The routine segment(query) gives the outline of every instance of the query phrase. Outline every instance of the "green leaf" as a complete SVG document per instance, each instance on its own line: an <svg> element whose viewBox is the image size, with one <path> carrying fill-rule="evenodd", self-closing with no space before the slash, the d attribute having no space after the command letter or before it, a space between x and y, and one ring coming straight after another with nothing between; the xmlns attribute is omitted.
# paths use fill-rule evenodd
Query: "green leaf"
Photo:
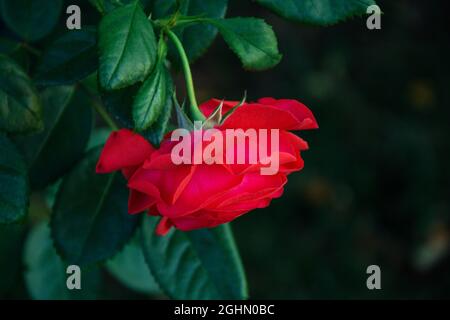
<svg viewBox="0 0 450 320"><path fill-rule="evenodd" d="M93 7L94 6L99 12L104 13L106 11L107 13L105 6L105 0L89 0L89 1Z"/></svg>
<svg viewBox="0 0 450 320"><path fill-rule="evenodd" d="M157 119L153 125L147 130L142 133L154 146L158 146L163 139L164 135L168 132L168 125L171 117L172 111L172 97L174 90L172 80L169 75L166 79L166 100L162 111Z"/></svg>
<svg viewBox="0 0 450 320"><path fill-rule="evenodd" d="M21 46L21 44L19 42L13 41L9 39L4 38L0 38L0 54L3 54L8 55L14 52L20 48Z"/></svg>
<svg viewBox="0 0 450 320"><path fill-rule="evenodd" d="M29 199L28 194L29 189L25 163L13 143L6 137L0 134L0 210L0 223L9 223L16 222L23 218L27 212Z"/></svg>
<svg viewBox="0 0 450 320"><path fill-rule="evenodd" d="M156 281L167 295L176 299L247 299L247 285L241 261L236 248L231 230L228 225L223 225L213 229L204 229L188 232L184 232L173 229L165 236L158 236L154 233L158 220L154 217L148 217L143 221L142 234L142 240L144 256Z"/></svg>
<svg viewBox="0 0 450 320"><path fill-rule="evenodd" d="M30 58L29 54L24 47L24 44L19 42L4 38L0 38L0 54L8 55L10 59L14 60L15 62L25 70L28 70L30 65Z"/></svg>
<svg viewBox="0 0 450 320"><path fill-rule="evenodd" d="M177 0L150 0L151 4L150 3L152 19L158 19L167 17L171 14L175 13L175 11L177 4ZM182 4L186 3L184 2L190 2L188 1L183 1Z"/></svg>
<svg viewBox="0 0 450 320"><path fill-rule="evenodd" d="M133 129L132 108L133 102L139 88L138 84L130 87L112 91L102 91L101 97L106 109L112 116L115 121L121 126L129 129Z"/></svg>
<svg viewBox="0 0 450 320"><path fill-rule="evenodd" d="M103 13L107 13L121 6L129 4L135 1L136 0L89 0L89 1L99 12ZM141 3L144 8L148 8L153 1L154 0L140 0Z"/></svg>
<svg viewBox="0 0 450 320"><path fill-rule="evenodd" d="M41 104L36 89L27 75L17 64L6 56L0 55L0 129L9 132L28 132L42 129L43 124L41 117Z"/></svg>
<svg viewBox="0 0 450 320"><path fill-rule="evenodd" d="M137 131L141 132L149 128L157 119L161 113L167 101L167 79L170 75L163 63L158 63L152 73L139 90L133 103L132 112L134 122L134 126Z"/></svg>
<svg viewBox="0 0 450 320"><path fill-rule="evenodd" d="M54 205L56 197L57 194L62 181L62 179L57 180L57 181L46 188L43 193L45 201L45 203L47 206L47 208L52 208Z"/></svg>
<svg viewBox="0 0 450 320"><path fill-rule="evenodd" d="M272 10L284 18L303 23L319 25L331 25L347 19L354 16L360 16L366 13L367 8L372 5L376 4L374 0L255 0L259 3Z"/></svg>
<svg viewBox="0 0 450 320"><path fill-rule="evenodd" d="M72 86L59 86L45 89L40 96L43 103L43 113L45 128L42 132L29 136L18 136L13 140L24 155L29 168L30 182L33 189L39 189L44 187L53 182L70 170L77 161L82 157L93 126L93 113L88 99L83 91Z"/></svg>
<svg viewBox="0 0 450 320"><path fill-rule="evenodd" d="M140 230L137 230L136 234L123 250L106 263L107 270L119 281L124 285L129 288L136 291L153 295L160 294L160 290L149 270L144 258L141 246L140 245Z"/></svg>
<svg viewBox="0 0 450 320"><path fill-rule="evenodd" d="M132 117L132 106L134 102L134 99L139 89L138 86L132 86L127 88L113 91L105 92L102 93L102 100L107 110L118 124L122 127L133 129L134 125ZM173 85L171 77L166 77L167 99L161 113L153 125L146 130L140 133L142 135L146 138L155 146L159 144L168 130L168 124L171 116L172 108L172 101Z"/></svg>
<svg viewBox="0 0 450 320"><path fill-rule="evenodd" d="M115 9L102 18L99 28L99 51L100 55L99 68L99 77L101 86L108 90L119 89L128 86L145 79L150 72L155 62L156 56L156 41L152 26L145 15L139 2L135 1L134 3Z"/></svg>
<svg viewBox="0 0 450 320"><path fill-rule="evenodd" d="M60 15L63 3L62 0L43 1L41 0L0 0L0 13L6 25L12 30L25 40L33 42L42 38L49 34L56 25Z"/></svg>
<svg viewBox="0 0 450 320"><path fill-rule="evenodd" d="M18 279L21 270L22 240L24 232L24 226L20 224L14 224L12 225L0 225L0 298L3 298L11 289Z"/></svg>
<svg viewBox="0 0 450 320"><path fill-rule="evenodd" d="M138 221L138 216L129 215L127 210L128 194L125 181L119 172L107 175L95 173L95 167L99 157L101 148L96 148L89 152L64 179L59 189L53 211L51 223L52 233L57 250L67 262L80 265L85 265L102 261L114 255L132 236Z"/></svg>
<svg viewBox="0 0 450 320"><path fill-rule="evenodd" d="M84 26L82 30L76 30L67 32L55 40L49 47L44 54L40 63L37 69L36 81L40 84L46 86L53 85L72 84L87 77L97 69L96 34L96 29Z"/></svg>
<svg viewBox="0 0 450 320"><path fill-rule="evenodd" d="M81 81L81 85L92 95L96 96L100 95L100 93L98 81L98 73L96 72L94 72L92 73Z"/></svg>
<svg viewBox="0 0 450 320"><path fill-rule="evenodd" d="M102 146L106 142L112 131L109 127L103 127L99 128L96 128L92 133L90 137L87 145L86 150L89 150L96 147Z"/></svg>
<svg viewBox="0 0 450 320"><path fill-rule="evenodd" d="M26 268L25 277L26 286L30 295L33 299L46 300L93 299L98 298L101 282L101 272L98 267L86 268L81 268L81 290L68 290L66 282L69 275L66 273L67 265L57 254L53 246L53 242L50 235L50 229L47 222L42 222L33 228L28 236L25 244L24 263Z"/></svg>
<svg viewBox="0 0 450 320"><path fill-rule="evenodd" d="M205 21L217 27L222 36L229 46L237 55L243 63L244 68L252 70L263 70L274 66L279 63L281 59L281 55L278 50L277 40L272 28L261 19L251 18L233 18L229 19L205 19Z"/></svg>
<svg viewBox="0 0 450 320"><path fill-rule="evenodd" d="M208 25L191 25L184 27L177 27L177 34L184 46L187 55L190 61L194 61L195 60L205 53L214 40L217 34L217 30L214 26ZM213 1L195 0L191 0L189 1L183 1L180 8L180 13L186 16L195 16L199 15L210 18L222 18L226 15L228 0L217 0ZM153 6L152 17L158 18L162 18L175 11L176 4L176 0L155 0ZM172 55L176 57L178 55Z"/></svg>
<svg viewBox="0 0 450 320"><path fill-rule="evenodd" d="M194 61L195 60L205 53L214 40L217 34L217 29L210 25L194 25L186 27L181 33L180 37L185 49L187 55L190 61ZM183 2L186 4L183 13L190 16L201 15L212 18L222 18L225 16L227 8L228 0L205 1L203 0L193 0Z"/></svg>

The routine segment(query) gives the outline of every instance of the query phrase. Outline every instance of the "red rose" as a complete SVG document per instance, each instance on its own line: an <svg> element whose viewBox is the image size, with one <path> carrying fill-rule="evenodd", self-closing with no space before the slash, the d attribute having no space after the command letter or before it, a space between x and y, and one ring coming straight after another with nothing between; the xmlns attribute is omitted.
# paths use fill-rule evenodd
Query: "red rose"
<svg viewBox="0 0 450 320"><path fill-rule="evenodd" d="M185 231L201 228L212 227L228 222L256 208L267 207L272 199L281 196L289 173L303 169L303 161L299 152L308 149L308 143L288 131L318 128L316 120L308 108L296 100L277 100L270 98L264 98L255 103L245 103L239 107L220 125L216 126L217 135L225 135L227 129L279 129L279 148L276 154L279 161L279 166L276 174L262 175L260 170L268 165L259 155L255 162L250 163L249 149L244 155L244 163L226 163L224 154L222 164L174 164L171 154L177 142L170 139L170 133L163 141L159 149L155 149L141 136L125 128L112 133L105 145L96 168L97 173L108 173L120 169L127 179L130 191L129 202L129 213L133 214L148 210L149 214L162 216L156 232L161 235L166 234L172 226ZM222 101L213 99L199 106L201 110L207 118ZM224 101L222 113L224 114L239 102ZM202 142L200 150L193 148L194 152L202 152L210 142Z"/></svg>

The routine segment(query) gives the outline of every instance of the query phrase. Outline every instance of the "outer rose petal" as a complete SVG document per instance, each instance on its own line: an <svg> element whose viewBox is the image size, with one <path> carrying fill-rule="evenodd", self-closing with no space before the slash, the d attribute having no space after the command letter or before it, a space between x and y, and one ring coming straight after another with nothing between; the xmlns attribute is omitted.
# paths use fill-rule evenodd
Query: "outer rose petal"
<svg viewBox="0 0 450 320"><path fill-rule="evenodd" d="M126 179L127 180L129 180L131 177L141 166L129 166L131 167L126 167L121 170L123 175Z"/></svg>
<svg viewBox="0 0 450 320"><path fill-rule="evenodd" d="M146 210L155 204L156 200L155 198L148 195L144 193L142 193L136 190L130 189L129 195L128 206L128 211L130 214L134 214L139 213Z"/></svg>
<svg viewBox="0 0 450 320"><path fill-rule="evenodd" d="M202 112L206 117L210 116L213 111L222 103L222 100L215 99L211 99L201 104L199 107ZM238 102L240 101L223 101L222 112L224 114L229 111L232 107L240 103Z"/></svg>
<svg viewBox="0 0 450 320"><path fill-rule="evenodd" d="M299 123L298 127L292 130L295 130L317 129L318 125L316 120L313 114L310 109L303 104L296 100L290 99L276 99L267 97L269 98L262 98L258 100L258 103L271 106L277 109L290 112L298 121Z"/></svg>
<svg viewBox="0 0 450 320"><path fill-rule="evenodd" d="M126 129L122 129L111 133L102 151L96 167L96 173L107 173L121 169L138 166L144 162L146 158L150 156L153 153L154 149L148 141L138 134Z"/></svg>
<svg viewBox="0 0 450 320"><path fill-rule="evenodd" d="M267 207L272 199L281 196L283 191L283 187L287 180L283 173L276 176L264 176L254 173L255 174L246 175L241 183L235 187L221 194L219 198L211 202L204 208L187 215L177 216L171 218L172 223L180 230L187 231L202 228L208 228L229 222L242 215L254 209Z"/></svg>
<svg viewBox="0 0 450 320"><path fill-rule="evenodd" d="M270 157L276 157L276 153L272 154L271 150L272 138L272 134L269 130L267 137L268 142L264 152L260 153L261 143L258 143L256 150L250 149L251 145L247 139L245 140L245 144L239 143L235 139L234 148L234 159L233 164L227 164L231 171L237 174L244 174L251 172L260 171L262 168L270 166ZM307 150L309 145L302 139L290 132L283 130L279 130L279 145L277 149L279 164L278 172L288 173L294 171L300 170L303 166L303 161L300 155L300 151ZM243 164L238 164L238 152L240 148L243 148L245 161ZM257 158L257 163L251 163L250 158L251 160L250 153L253 152ZM223 135L223 149L226 150L225 131L222 131ZM222 155L223 162L225 163L226 157Z"/></svg>
<svg viewBox="0 0 450 320"><path fill-rule="evenodd" d="M203 228L211 228L228 222L232 219L222 219L212 218L207 210L201 210L203 211L196 212L196 214L189 215L171 219L175 227L183 231L188 231ZM246 212L242 212L242 214Z"/></svg>
<svg viewBox="0 0 450 320"><path fill-rule="evenodd" d="M244 129L251 128L257 129L261 128L272 129L297 130L310 129L318 128L317 123L311 111L306 106L295 100L278 100L271 98L264 98L255 103L245 103L234 111L220 128L240 128ZM200 105L201 111L208 117L212 112L222 101L216 99L212 99ZM235 101L224 101L223 108L223 114L239 103Z"/></svg>

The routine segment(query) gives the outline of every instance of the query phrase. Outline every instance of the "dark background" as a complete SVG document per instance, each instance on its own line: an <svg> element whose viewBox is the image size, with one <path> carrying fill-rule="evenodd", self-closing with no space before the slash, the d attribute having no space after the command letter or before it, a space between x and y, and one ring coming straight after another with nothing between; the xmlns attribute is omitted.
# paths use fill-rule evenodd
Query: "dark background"
<svg viewBox="0 0 450 320"><path fill-rule="evenodd" d="M220 40L194 68L201 97L238 98L246 88L250 99L266 96L296 98L312 109L319 123L320 130L298 133L310 144L310 150L304 153L305 169L291 175L283 197L273 201L269 208L249 213L233 223L244 264L248 273L251 298L450 298L449 215L450 211L449 130L450 126L448 77L449 65L448 13L438 1L381 1L377 1L383 12L381 30L367 30L365 17L327 28L301 26L281 19L256 5L243 5L244 1L233 1L228 15L255 15L264 17L274 27L284 59L275 69L260 73L242 72L239 63ZM366 286L366 267L373 264L381 267L382 290L368 290Z"/></svg>
<svg viewBox="0 0 450 320"><path fill-rule="evenodd" d="M381 30L367 30L365 16L326 28L301 25L283 20L251 1L231 0L227 16L261 16L274 27L284 59L276 68L262 72L247 72L222 40L217 38L210 51L193 65L193 73L200 102L213 97L239 101L246 89L250 101L266 96L298 99L311 108L321 129L298 134L310 143L310 150L303 153L306 165L302 171L291 175L283 197L273 201L270 208L255 210L232 223L248 278L251 298L315 299L320 298L450 298L449 212L450 208L449 72L448 12L439 1L377 0L383 12ZM382 289L370 291L366 286L366 268L373 264L380 265ZM108 281L107 298L126 298L141 297L127 290L106 274ZM7 297L28 297L21 279ZM176 88L184 88L181 80Z"/></svg>

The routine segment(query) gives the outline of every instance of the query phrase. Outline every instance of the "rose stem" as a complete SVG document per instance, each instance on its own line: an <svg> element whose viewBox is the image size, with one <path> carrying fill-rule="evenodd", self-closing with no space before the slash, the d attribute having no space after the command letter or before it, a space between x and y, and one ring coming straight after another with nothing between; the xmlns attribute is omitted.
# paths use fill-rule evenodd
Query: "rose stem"
<svg viewBox="0 0 450 320"><path fill-rule="evenodd" d="M100 116L107 125L114 131L120 130L119 129L119 128L110 116L103 106L91 92L89 88L87 88L85 84L81 82L79 86L87 95L90 99L91 105L93 108Z"/></svg>
<svg viewBox="0 0 450 320"><path fill-rule="evenodd" d="M202 121L206 119L200 110L199 110L195 94L194 86L191 72L188 59L185 51L182 44L176 34L169 30L165 30L165 31L174 44L180 56L185 77L186 87L187 92L190 103L192 117L195 118L192 120L198 120Z"/></svg>

